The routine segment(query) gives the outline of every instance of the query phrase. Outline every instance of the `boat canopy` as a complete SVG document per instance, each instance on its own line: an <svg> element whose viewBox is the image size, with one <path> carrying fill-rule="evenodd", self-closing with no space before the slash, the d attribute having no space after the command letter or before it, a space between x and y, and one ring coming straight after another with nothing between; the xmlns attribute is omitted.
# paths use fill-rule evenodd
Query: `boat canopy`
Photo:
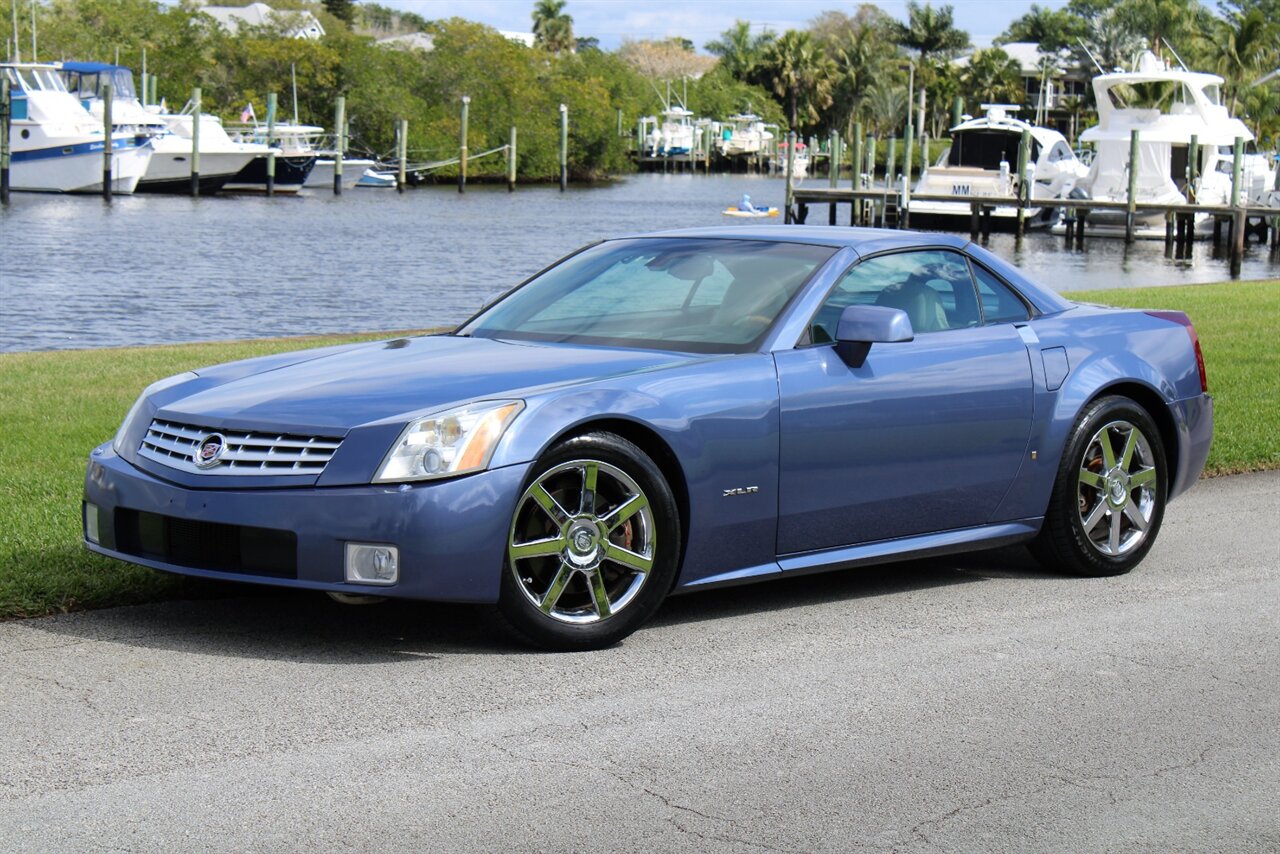
<svg viewBox="0 0 1280 854"><path fill-rule="evenodd" d="M974 128L953 132L946 166L999 170L1001 162L1017 165L1022 130L1013 128ZM1034 163L1038 161L1041 147L1040 141L1032 136L1029 162Z"/></svg>
<svg viewBox="0 0 1280 854"><path fill-rule="evenodd" d="M131 69L126 67L97 62L63 62L61 68L69 91L82 101L100 97L105 85L110 84L112 88L113 99L133 99L137 97Z"/></svg>

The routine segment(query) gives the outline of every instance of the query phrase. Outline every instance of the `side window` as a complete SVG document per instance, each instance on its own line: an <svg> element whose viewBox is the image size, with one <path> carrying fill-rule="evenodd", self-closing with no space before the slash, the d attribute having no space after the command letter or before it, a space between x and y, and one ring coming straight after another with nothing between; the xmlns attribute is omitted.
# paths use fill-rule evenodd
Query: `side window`
<svg viewBox="0 0 1280 854"><path fill-rule="evenodd" d="M979 265L973 262L972 268L982 306L984 322L988 324L1022 321L1028 320L1029 315L1026 306L1002 281Z"/></svg>
<svg viewBox="0 0 1280 854"><path fill-rule="evenodd" d="M922 333L977 326L981 321L967 262L960 254L944 250L925 250L904 252L870 258L852 267L838 283L815 316L809 331L809 343L827 343L835 340L839 319L844 309L852 305L878 305L901 309L907 313L915 332Z"/></svg>
<svg viewBox="0 0 1280 854"><path fill-rule="evenodd" d="M1064 142L1058 141L1051 150L1048 156L1049 162L1057 162L1066 159L1070 159L1071 155L1071 151Z"/></svg>

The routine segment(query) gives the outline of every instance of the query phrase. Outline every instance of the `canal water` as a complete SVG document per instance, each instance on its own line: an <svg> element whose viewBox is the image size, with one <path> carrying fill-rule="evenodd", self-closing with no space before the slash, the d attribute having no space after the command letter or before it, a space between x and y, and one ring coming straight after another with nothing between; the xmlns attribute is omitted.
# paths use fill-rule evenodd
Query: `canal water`
<svg viewBox="0 0 1280 854"><path fill-rule="evenodd" d="M455 324L497 294L581 245L604 237L670 228L751 223L721 216L721 210L748 192L757 206L781 206L784 187L779 179L754 176L637 175L607 186L575 187L562 194L553 186L527 186L510 195L503 187L473 186L462 196L451 187L417 188L400 195L390 190L351 189L339 198L318 189L305 198L130 196L106 204L98 198L15 194L10 208L0 210L0 351L98 347L373 330L397 330ZM1120 240L1089 238L1083 251L1065 249L1063 238L1033 233L1018 246L1010 235L992 235L989 247L1050 286L1062 290L1215 282L1229 278L1226 258L1214 259L1209 243L1197 243L1191 260L1166 259L1162 241L1142 241L1127 247ZM1243 261L1242 278L1280 277L1280 266L1266 249L1254 246ZM826 208L813 208L809 221L826 223Z"/></svg>

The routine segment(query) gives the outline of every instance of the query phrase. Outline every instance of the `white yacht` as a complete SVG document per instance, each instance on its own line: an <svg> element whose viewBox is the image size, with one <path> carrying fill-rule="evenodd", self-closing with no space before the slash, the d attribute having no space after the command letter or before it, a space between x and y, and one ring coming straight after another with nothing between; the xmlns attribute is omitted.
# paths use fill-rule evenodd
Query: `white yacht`
<svg viewBox="0 0 1280 854"><path fill-rule="evenodd" d="M137 98L131 70L126 67L94 62L62 62L60 68L68 89L98 121L102 121L104 85L112 85L112 122L115 129L151 139L153 153L146 172L136 188L138 192L189 193L192 155L192 116L167 114L158 107L144 107ZM200 166L199 190L203 194L216 192L255 158L266 154L269 149L262 145L234 142L226 135L217 116L201 114L199 142Z"/></svg>
<svg viewBox="0 0 1280 854"><path fill-rule="evenodd" d="M100 120L96 120L67 90L56 65L41 63L16 63L0 63L0 70L11 84L11 186L14 190L79 193L101 192L103 188L103 166L106 137ZM152 152L149 138L127 132L111 133L112 154L112 193L131 194L148 167Z"/></svg>
<svg viewBox="0 0 1280 854"><path fill-rule="evenodd" d="M1043 202L1066 196L1089 170L1077 157L1063 135L1054 130L1034 125L1015 117L1018 106L997 104L982 104L985 116L967 119L950 130L950 146L916 183L910 205L912 226L967 227L971 217L971 207L968 199L954 202L917 200L913 195L1015 197L1023 181L1030 182L1030 200ZM1060 215L1057 208L1043 204L1025 209L1026 227L1043 227L1053 225ZM1017 219L1017 206L997 206L991 212L995 226L1006 227ZM1025 130L1031 136L1026 175L1018 176L1017 170L1022 134Z"/></svg>
<svg viewBox="0 0 1280 854"><path fill-rule="evenodd" d="M732 157L765 153L768 149L768 144L774 137L760 117L749 112L730 116L715 144L723 157Z"/></svg>
<svg viewBox="0 0 1280 854"><path fill-rule="evenodd" d="M1255 135L1221 103L1222 76L1175 69L1148 51L1141 53L1134 70L1097 75L1093 82L1099 116L1098 125L1083 132L1080 140L1096 147L1090 171L1079 185L1093 199L1127 201L1129 177L1128 170L1131 131L1139 131L1136 194L1139 229L1154 226L1162 237L1165 215L1157 209L1142 210L1142 204L1180 204L1187 201L1190 142L1194 135L1199 145L1198 181L1191 187L1197 204L1230 205L1234 142L1239 137L1248 146ZM1243 159L1242 202L1264 203L1275 177L1265 157L1251 155ZM1096 211L1089 213L1089 226L1104 229L1123 227L1126 215L1121 211Z"/></svg>

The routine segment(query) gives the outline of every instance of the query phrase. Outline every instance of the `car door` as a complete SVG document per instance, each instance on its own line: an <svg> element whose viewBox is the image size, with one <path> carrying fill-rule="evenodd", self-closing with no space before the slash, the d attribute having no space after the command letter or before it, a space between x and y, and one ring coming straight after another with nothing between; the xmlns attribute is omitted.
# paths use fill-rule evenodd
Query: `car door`
<svg viewBox="0 0 1280 854"><path fill-rule="evenodd" d="M1017 473L1026 452L1032 421L1032 373L1028 350L1014 322L1028 317L1026 306L1010 290L993 299L984 289L979 300L966 255L947 250L917 250L876 256L859 262L840 280L812 322L805 340L796 349L774 352L780 387L781 430L778 553L788 554L980 525L988 522ZM873 345L863 365L852 369L840 359L831 343L841 310L852 304L888 305L906 310L915 330L914 341ZM999 302L1011 298L1014 309Z"/></svg>

